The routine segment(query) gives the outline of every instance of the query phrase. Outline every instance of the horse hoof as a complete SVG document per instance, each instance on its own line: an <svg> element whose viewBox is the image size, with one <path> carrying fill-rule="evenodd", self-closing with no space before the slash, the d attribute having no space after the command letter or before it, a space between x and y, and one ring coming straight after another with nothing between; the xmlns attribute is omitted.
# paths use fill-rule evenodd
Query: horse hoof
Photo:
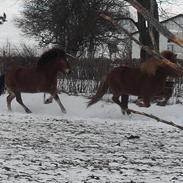
<svg viewBox="0 0 183 183"><path fill-rule="evenodd" d="M149 105L147 105L143 103L137 103L135 104L139 107L147 107L147 108L151 106Z"/></svg>
<svg viewBox="0 0 183 183"><path fill-rule="evenodd" d="M160 106L166 106L166 102L158 102L157 105Z"/></svg>
<svg viewBox="0 0 183 183"><path fill-rule="evenodd" d="M131 113L127 108L126 112L129 116Z"/></svg>
<svg viewBox="0 0 183 183"><path fill-rule="evenodd" d="M144 104L139 102L135 104L139 107L144 107Z"/></svg>
<svg viewBox="0 0 183 183"><path fill-rule="evenodd" d="M52 103L52 99L49 99L45 100L44 104L48 104Z"/></svg>
<svg viewBox="0 0 183 183"><path fill-rule="evenodd" d="M121 110L123 115L127 115L125 114L129 115L132 113L127 109L123 109Z"/></svg>
<svg viewBox="0 0 183 183"><path fill-rule="evenodd" d="M62 111L65 115L67 112L66 110L62 110Z"/></svg>
<svg viewBox="0 0 183 183"><path fill-rule="evenodd" d="M32 113L28 108L26 111L26 113L30 114L31 113Z"/></svg>

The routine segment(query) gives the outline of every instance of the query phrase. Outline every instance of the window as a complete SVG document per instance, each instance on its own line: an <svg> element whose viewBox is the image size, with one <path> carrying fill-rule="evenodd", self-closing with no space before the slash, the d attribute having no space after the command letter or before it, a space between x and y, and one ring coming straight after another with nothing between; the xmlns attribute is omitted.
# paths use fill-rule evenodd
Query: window
<svg viewBox="0 0 183 183"><path fill-rule="evenodd" d="M170 43L167 45L167 49L170 51L174 52L174 45Z"/></svg>

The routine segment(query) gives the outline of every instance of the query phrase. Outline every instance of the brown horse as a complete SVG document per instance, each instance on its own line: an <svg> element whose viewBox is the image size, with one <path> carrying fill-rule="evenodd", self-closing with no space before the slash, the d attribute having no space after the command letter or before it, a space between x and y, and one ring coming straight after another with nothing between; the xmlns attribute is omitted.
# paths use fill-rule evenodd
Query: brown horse
<svg viewBox="0 0 183 183"><path fill-rule="evenodd" d="M164 106L165 106L172 95L173 94L174 84L174 79L170 77L168 77L167 79L166 77L166 81L164 90L160 91L157 95L158 96L154 96L152 99L153 102L157 102L157 105ZM164 52L163 50L160 54L167 59L174 63L177 63L177 54L173 53L172 51L166 50ZM139 104L140 98L140 96L136 102L137 106Z"/></svg>
<svg viewBox="0 0 183 183"><path fill-rule="evenodd" d="M24 108L25 112L30 113L31 113L30 109L27 108L24 104L21 97L21 92L30 93L36 93L41 92L48 93L53 96L53 97L60 107L63 113L66 113L66 110L61 102L57 93L57 76L58 72L62 72L68 75L71 71L69 63L68 63L66 58L66 54L62 49L56 48L54 48L49 50L42 54L42 55L39 59L37 65L37 67L33 68L15 68L8 71L6 73L4 76L1 76L0 83L0 91L2 91L2 88L7 88L9 92L9 94L7 97L7 105L9 110L11 110L11 104L12 100L16 97L17 102Z"/></svg>
<svg viewBox="0 0 183 183"><path fill-rule="evenodd" d="M145 107L150 107L150 101L152 97L157 95L162 92L165 88L166 79L168 76L173 77L180 77L183 73L183 68L180 66L170 61L159 60L151 57L144 63L140 64L140 66L136 67L121 66L113 69L109 74L103 78L97 92L91 99L88 104L89 107L99 101L109 88L113 95L112 100L121 107L122 111L128 112L128 95L132 95L139 96L143 99L143 103L139 104L140 106ZM119 97L122 97L120 102Z"/></svg>

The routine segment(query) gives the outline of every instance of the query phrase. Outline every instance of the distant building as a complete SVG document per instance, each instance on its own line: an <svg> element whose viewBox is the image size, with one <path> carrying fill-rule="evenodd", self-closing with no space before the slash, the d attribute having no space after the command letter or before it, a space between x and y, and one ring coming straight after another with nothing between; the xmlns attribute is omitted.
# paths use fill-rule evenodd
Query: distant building
<svg viewBox="0 0 183 183"><path fill-rule="evenodd" d="M183 40L183 14L180 14L178 15L163 21L160 23L164 26L167 27L168 30L174 34L182 38ZM168 39L165 37L160 33L160 39L159 43L160 47L160 51L165 50L169 50L174 52L179 55L178 56L179 59L183 59L183 48L171 42L168 42ZM132 42L132 58L140 58L140 47L134 42ZM139 35L138 32L135 32L134 35L135 38L139 39Z"/></svg>

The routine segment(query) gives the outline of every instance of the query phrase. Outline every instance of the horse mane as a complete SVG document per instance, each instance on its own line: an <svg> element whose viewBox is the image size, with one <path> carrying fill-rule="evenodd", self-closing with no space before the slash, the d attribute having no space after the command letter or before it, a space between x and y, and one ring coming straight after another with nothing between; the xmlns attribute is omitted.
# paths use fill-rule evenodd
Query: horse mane
<svg viewBox="0 0 183 183"><path fill-rule="evenodd" d="M175 63L176 63L176 60L177 54L173 53L174 52L167 50L165 50L160 53L160 54L167 59Z"/></svg>
<svg viewBox="0 0 183 183"><path fill-rule="evenodd" d="M146 62L142 63L140 66L141 71L153 76L155 75L158 68L164 65L168 65L173 68L173 63L176 63L176 57L177 55L171 51L167 50L165 50L160 53L163 57L164 57L170 61L168 63L168 61L166 62L159 59L154 58L153 56L149 58Z"/></svg>
<svg viewBox="0 0 183 183"><path fill-rule="evenodd" d="M43 53L40 57L37 63L37 66L42 66L54 60L59 57L64 57L66 56L65 51L59 48L53 48Z"/></svg>

